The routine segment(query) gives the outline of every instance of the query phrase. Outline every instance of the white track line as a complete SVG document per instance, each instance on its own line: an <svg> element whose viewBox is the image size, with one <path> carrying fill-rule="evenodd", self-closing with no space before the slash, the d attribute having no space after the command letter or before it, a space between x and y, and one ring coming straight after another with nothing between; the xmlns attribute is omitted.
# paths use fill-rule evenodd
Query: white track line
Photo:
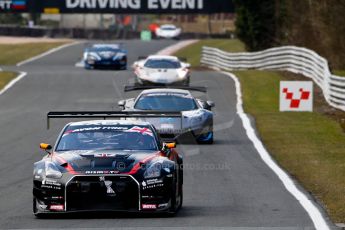
<svg viewBox="0 0 345 230"><path fill-rule="evenodd" d="M12 80L0 91L0 95L4 94L8 89L9 89L16 83L26 76L28 74L25 72L20 72L20 73L17 77Z"/></svg>
<svg viewBox="0 0 345 230"><path fill-rule="evenodd" d="M284 170L279 167L265 148L261 140L257 137L254 129L251 125L250 120L243 110L243 105L241 89L241 85L237 77L233 74L227 72L219 71L228 76L234 80L236 88L237 100L237 113L241 119L247 135L250 140L251 140L263 161L268 165L279 178L282 182L287 190L295 197L306 211L312 220L314 225L317 230L329 230L330 228L327 223L320 211L306 195L301 191L297 187L293 181Z"/></svg>
<svg viewBox="0 0 345 230"><path fill-rule="evenodd" d="M83 60L78 61L75 65L75 67L84 68L85 66Z"/></svg>
<svg viewBox="0 0 345 230"><path fill-rule="evenodd" d="M156 55L171 55L177 51L190 45L195 43L199 41L200 40L184 40L186 41L182 41L175 44L167 47L157 52Z"/></svg>
<svg viewBox="0 0 345 230"><path fill-rule="evenodd" d="M71 43L60 46L47 51L41 54L23 61L17 64L18 67L28 63L36 60L43 57L53 53L60 50L71 46L80 43L78 42L73 42L75 43ZM25 72L19 72L19 74L16 78L11 81L1 90L0 91L0 95L4 94L6 91L12 87L19 81L27 75L27 73ZM2 71L1 67L0 69L1 69L0 71Z"/></svg>
<svg viewBox="0 0 345 230"><path fill-rule="evenodd" d="M74 43L65 44L55 48L49 50L43 53L18 63L15 65L18 67L31 62L44 57L48 55L63 49L80 43L81 42L72 42Z"/></svg>

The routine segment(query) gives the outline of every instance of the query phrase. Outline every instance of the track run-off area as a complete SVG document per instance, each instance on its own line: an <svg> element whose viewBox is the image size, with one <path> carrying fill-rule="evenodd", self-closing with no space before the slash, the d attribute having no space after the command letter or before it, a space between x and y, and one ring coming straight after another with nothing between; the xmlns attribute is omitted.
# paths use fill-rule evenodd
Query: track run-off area
<svg viewBox="0 0 345 230"><path fill-rule="evenodd" d="M134 75L129 66L139 57L153 54L175 43L174 41L161 41L142 42L134 39L133 41L116 41L123 43L128 51L129 65L128 71L86 70L74 66L80 59L86 44L82 43L74 44L18 66L6 66L1 68L28 73L0 95L0 182L0 228L27 229L49 228L54 229L81 229L85 228L98 229L107 228L140 229L264 229L315 229L315 223L308 212L301 204L286 188L281 180L263 160L248 135L238 112L238 96L235 83L228 75L213 71L192 71L191 85L207 86L207 94L193 92L197 96L215 102L215 141L213 145L204 145L190 144L177 146L184 158L184 206L175 217L113 213L67 215L45 219L36 219L32 213L32 175L33 163L44 157L44 152L39 149L39 143L44 142L54 144L60 130L69 120L52 121L50 130L46 129L46 115L48 111L118 110L117 101L138 95L139 91L124 93L123 88L125 84L134 82ZM324 216L321 221L326 221L332 227L323 211L304 190L297 185L298 189L308 198L313 206Z"/></svg>

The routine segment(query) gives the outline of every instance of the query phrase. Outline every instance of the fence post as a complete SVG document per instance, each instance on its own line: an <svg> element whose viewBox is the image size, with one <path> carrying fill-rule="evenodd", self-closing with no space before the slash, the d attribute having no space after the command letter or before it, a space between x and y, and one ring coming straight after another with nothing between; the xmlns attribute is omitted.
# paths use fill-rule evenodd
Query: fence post
<svg viewBox="0 0 345 230"><path fill-rule="evenodd" d="M323 69L324 67L324 75L323 90L324 96L326 99L328 103L332 105L331 99L330 96L330 77L331 73L329 69L328 61L324 59L324 64Z"/></svg>

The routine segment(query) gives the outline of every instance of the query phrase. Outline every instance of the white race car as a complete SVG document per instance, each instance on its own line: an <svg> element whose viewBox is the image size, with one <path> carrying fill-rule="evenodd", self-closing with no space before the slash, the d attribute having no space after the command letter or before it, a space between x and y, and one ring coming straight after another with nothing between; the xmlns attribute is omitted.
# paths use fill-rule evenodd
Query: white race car
<svg viewBox="0 0 345 230"><path fill-rule="evenodd" d="M182 31L181 28L177 28L176 26L167 24L168 25L163 25L156 29L156 37L159 38L174 39L178 39L181 34Z"/></svg>
<svg viewBox="0 0 345 230"><path fill-rule="evenodd" d="M189 86L190 80L190 63L182 62L178 57L172 56L153 55L138 61L133 64L134 71L136 76L136 84L145 85L169 85L174 84L186 86Z"/></svg>

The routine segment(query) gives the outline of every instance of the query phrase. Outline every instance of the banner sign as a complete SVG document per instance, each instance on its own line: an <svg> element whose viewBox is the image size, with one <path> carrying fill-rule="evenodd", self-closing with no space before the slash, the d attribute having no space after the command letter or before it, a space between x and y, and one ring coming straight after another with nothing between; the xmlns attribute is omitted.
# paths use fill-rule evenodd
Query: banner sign
<svg viewBox="0 0 345 230"><path fill-rule="evenodd" d="M312 112L313 110L313 82L309 81L281 81L280 84L280 110L281 112L288 111L307 111Z"/></svg>
<svg viewBox="0 0 345 230"><path fill-rule="evenodd" d="M3 12L3 13L10 12L16 12L20 13L23 12L27 12L28 9L27 2L26 0L0 0L0 13Z"/></svg>
<svg viewBox="0 0 345 230"><path fill-rule="evenodd" d="M9 10L14 9L14 2L17 2L21 4L19 7L25 6L24 10L31 12L44 13L54 12L55 13L103 13L126 14L193 14L230 13L234 13L234 5L232 0L0 0L0 5Z"/></svg>

